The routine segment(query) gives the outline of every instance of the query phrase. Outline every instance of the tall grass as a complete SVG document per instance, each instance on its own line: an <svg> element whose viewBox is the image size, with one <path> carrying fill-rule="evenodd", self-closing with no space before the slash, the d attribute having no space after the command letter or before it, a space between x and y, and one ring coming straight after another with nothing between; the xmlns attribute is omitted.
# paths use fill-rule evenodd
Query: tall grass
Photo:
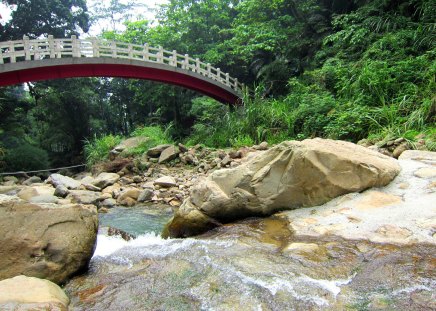
<svg viewBox="0 0 436 311"><path fill-rule="evenodd" d="M170 136L169 133L171 129L172 123L164 129L158 126L148 126L138 127L131 133L131 137L145 137L149 139L145 140L137 146L133 148L123 151L123 155L128 156L134 156L141 155L149 149L158 145L165 144L173 144L174 142Z"/></svg>
<svg viewBox="0 0 436 311"><path fill-rule="evenodd" d="M108 159L109 153L114 147L120 143L122 139L121 136L115 135L108 135L101 137L95 137L91 140L85 140L84 149L87 164L89 167L101 161Z"/></svg>
<svg viewBox="0 0 436 311"><path fill-rule="evenodd" d="M135 156L140 155L147 151L150 148L162 144L170 144L174 142L169 135L170 125L166 129L156 126L137 127L132 133L130 137L147 137L140 144L133 148L125 150L121 153L121 156ZM108 159L109 153L114 147L121 143L124 138L117 135L106 135L108 136L96 137L94 139L85 141L84 150L87 164L89 167L97 163Z"/></svg>

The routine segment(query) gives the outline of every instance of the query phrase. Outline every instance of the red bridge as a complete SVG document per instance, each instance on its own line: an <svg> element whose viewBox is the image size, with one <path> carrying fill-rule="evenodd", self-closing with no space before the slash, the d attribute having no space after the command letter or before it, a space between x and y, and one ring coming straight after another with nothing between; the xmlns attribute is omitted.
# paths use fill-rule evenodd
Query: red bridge
<svg viewBox="0 0 436 311"><path fill-rule="evenodd" d="M237 104L242 96L244 85L219 69L191 57L179 54L175 51L168 51L160 47L156 48L146 45L140 45L95 39L78 39L74 36L67 39L55 39L50 35L48 38L31 40L26 37L17 41L0 42L0 86L12 85L27 82L62 78L81 77L114 77L147 79L177 85L200 92L221 102L231 104Z"/></svg>

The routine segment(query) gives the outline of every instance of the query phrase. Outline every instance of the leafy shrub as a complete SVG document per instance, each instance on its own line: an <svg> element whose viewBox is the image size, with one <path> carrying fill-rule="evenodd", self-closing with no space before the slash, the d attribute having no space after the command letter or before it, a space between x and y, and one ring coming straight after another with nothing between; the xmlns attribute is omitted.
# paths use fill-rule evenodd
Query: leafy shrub
<svg viewBox="0 0 436 311"><path fill-rule="evenodd" d="M48 155L46 151L42 149L23 141L19 146L5 150L3 158L4 166L4 171L20 171L43 170L49 168L49 162Z"/></svg>

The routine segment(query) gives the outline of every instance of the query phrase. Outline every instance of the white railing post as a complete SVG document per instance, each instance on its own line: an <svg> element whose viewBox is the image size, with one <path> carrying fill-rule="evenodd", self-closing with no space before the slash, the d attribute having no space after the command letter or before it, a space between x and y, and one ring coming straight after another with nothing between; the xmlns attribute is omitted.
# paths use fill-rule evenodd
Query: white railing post
<svg viewBox="0 0 436 311"><path fill-rule="evenodd" d="M235 78L235 82L234 87L235 90L238 90L238 78Z"/></svg>
<svg viewBox="0 0 436 311"><path fill-rule="evenodd" d="M194 70L194 72L200 73L200 62L199 58L196 58L195 62L196 62Z"/></svg>
<svg viewBox="0 0 436 311"><path fill-rule="evenodd" d="M209 63L207 63L207 77L211 78L212 74L211 69L211 64Z"/></svg>
<svg viewBox="0 0 436 311"><path fill-rule="evenodd" d="M172 55L172 64L174 67L178 67L177 60L177 51L175 50L173 50Z"/></svg>
<svg viewBox="0 0 436 311"><path fill-rule="evenodd" d="M93 57L100 57L99 45L97 40L94 36L92 39L91 37L91 41L93 53Z"/></svg>
<svg viewBox="0 0 436 311"><path fill-rule="evenodd" d="M56 39L54 43L55 47L55 51L57 54L57 58L62 58L62 47L64 43L63 43L61 39Z"/></svg>
<svg viewBox="0 0 436 311"><path fill-rule="evenodd" d="M128 57L129 59L133 59L133 48L132 44L128 44Z"/></svg>
<svg viewBox="0 0 436 311"><path fill-rule="evenodd" d="M157 56L157 61L158 63L162 63L163 65L164 61L164 51L162 46L159 46L159 50Z"/></svg>
<svg viewBox="0 0 436 311"><path fill-rule="evenodd" d="M72 35L71 38L72 53L72 57L80 57L80 50L78 51L77 41L77 37L74 35Z"/></svg>
<svg viewBox="0 0 436 311"><path fill-rule="evenodd" d="M185 69L189 70L189 56L190 55L186 54L184 56L184 62L182 66L183 69Z"/></svg>
<svg viewBox="0 0 436 311"><path fill-rule="evenodd" d="M149 53L149 48L148 43L146 43L144 44L143 55L143 60L148 61L149 61L150 58L148 57L150 56Z"/></svg>
<svg viewBox="0 0 436 311"><path fill-rule="evenodd" d="M48 57L52 58L55 58L56 56L55 51L54 40L52 35L49 35L48 38L48 45L49 51L48 51L50 56Z"/></svg>
<svg viewBox="0 0 436 311"><path fill-rule="evenodd" d="M112 54L112 58L117 58L117 46L115 41L114 40L111 44Z"/></svg>
<svg viewBox="0 0 436 311"><path fill-rule="evenodd" d="M14 43L13 41L9 41L9 54L11 55L10 58L10 62L12 63L16 63L15 48Z"/></svg>
<svg viewBox="0 0 436 311"><path fill-rule="evenodd" d="M3 56L3 52L1 47L0 49L0 64L4 64Z"/></svg>
<svg viewBox="0 0 436 311"><path fill-rule="evenodd" d="M30 48L29 43L29 37L27 36L23 36L23 42L25 57L26 62L27 60L31 60Z"/></svg>
<svg viewBox="0 0 436 311"><path fill-rule="evenodd" d="M226 85L229 86L230 86L230 77L229 73L226 73Z"/></svg>
<svg viewBox="0 0 436 311"><path fill-rule="evenodd" d="M217 68L217 81L221 83L222 82L221 79L221 69L219 68Z"/></svg>

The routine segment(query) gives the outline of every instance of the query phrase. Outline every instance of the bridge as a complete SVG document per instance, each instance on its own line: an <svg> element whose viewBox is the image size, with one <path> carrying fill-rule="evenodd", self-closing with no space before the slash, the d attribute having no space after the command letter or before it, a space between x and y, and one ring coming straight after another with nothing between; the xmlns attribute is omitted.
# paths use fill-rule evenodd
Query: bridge
<svg viewBox="0 0 436 311"><path fill-rule="evenodd" d="M41 39L30 39L26 36L21 40L0 42L0 86L7 86L26 82L75 77L114 77L146 79L180 86L197 91L213 98L223 103L232 104L237 104L242 96L244 85L234 78L209 64L202 62L198 59L191 58L188 54L182 55L174 51L168 51L160 47L152 47L147 44L139 45L114 41L103 40L95 38L79 39L75 36L65 39L56 39L51 36Z"/></svg>

